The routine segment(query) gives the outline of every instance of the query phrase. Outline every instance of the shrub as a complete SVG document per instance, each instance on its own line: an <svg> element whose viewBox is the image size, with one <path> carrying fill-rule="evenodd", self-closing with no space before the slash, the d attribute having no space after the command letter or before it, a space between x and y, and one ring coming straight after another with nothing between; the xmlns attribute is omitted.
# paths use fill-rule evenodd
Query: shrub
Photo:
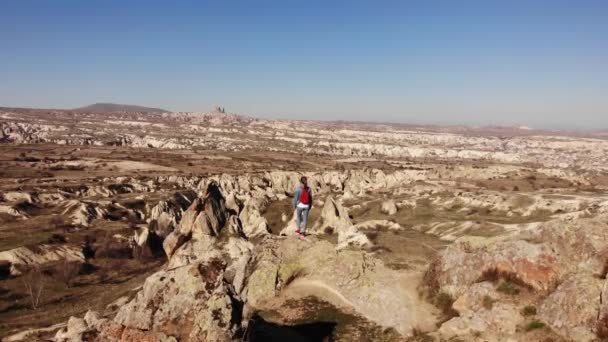
<svg viewBox="0 0 608 342"><path fill-rule="evenodd" d="M504 281L498 286L497 291L510 295L515 296L513 295L518 295L520 292L520 288L514 283L508 280Z"/></svg>
<svg viewBox="0 0 608 342"><path fill-rule="evenodd" d="M64 235L56 233L54 233L47 239L47 243L52 244L58 244L67 242L67 238Z"/></svg>
<svg viewBox="0 0 608 342"><path fill-rule="evenodd" d="M538 320L534 320L532 321L526 325L525 330L527 332L544 328L546 325L545 323Z"/></svg>
<svg viewBox="0 0 608 342"><path fill-rule="evenodd" d="M530 305L524 307L521 312L523 316L533 316L537 314L537 310L535 306L530 306Z"/></svg>
<svg viewBox="0 0 608 342"><path fill-rule="evenodd" d="M457 316L457 313L452 307L454 300L450 295L444 292L439 292L435 297L433 301L436 306L442 310L443 314L447 317L453 317Z"/></svg>
<svg viewBox="0 0 608 342"><path fill-rule="evenodd" d="M490 296L486 295L483 298L482 303L483 307L487 310L491 310L493 306L494 302L494 301Z"/></svg>

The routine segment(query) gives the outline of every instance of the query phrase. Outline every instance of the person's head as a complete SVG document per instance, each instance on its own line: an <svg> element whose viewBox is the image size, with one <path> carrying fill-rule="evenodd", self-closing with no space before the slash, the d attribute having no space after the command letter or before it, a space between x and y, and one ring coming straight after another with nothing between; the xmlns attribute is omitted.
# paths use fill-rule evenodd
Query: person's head
<svg viewBox="0 0 608 342"><path fill-rule="evenodd" d="M301 184L305 186L307 186L307 178L306 176L302 176L300 179Z"/></svg>

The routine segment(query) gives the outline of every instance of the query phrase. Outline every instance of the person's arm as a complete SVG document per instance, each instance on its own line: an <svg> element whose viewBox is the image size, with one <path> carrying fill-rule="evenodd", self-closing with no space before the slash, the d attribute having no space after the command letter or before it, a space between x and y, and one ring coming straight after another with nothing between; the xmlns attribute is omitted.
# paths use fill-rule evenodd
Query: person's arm
<svg viewBox="0 0 608 342"><path fill-rule="evenodd" d="M312 207L313 203L313 196L311 188L309 187L308 189L309 193L309 197L310 201L309 206L309 211Z"/></svg>
<svg viewBox="0 0 608 342"><path fill-rule="evenodd" d="M300 196L300 188L297 188L294 194L294 203L293 205L295 209L297 206L298 200Z"/></svg>

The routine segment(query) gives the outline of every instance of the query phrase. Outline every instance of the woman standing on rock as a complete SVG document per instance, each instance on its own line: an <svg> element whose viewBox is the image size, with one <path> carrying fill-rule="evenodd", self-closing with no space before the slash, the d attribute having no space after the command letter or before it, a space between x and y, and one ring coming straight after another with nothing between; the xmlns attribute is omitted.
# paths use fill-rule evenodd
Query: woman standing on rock
<svg viewBox="0 0 608 342"><path fill-rule="evenodd" d="M294 207L296 211L296 222L297 226L296 233L303 237L306 235L307 222L309 211L312 205L312 193L310 189L307 184L307 178L304 176L302 176L299 184L295 191L294 200Z"/></svg>

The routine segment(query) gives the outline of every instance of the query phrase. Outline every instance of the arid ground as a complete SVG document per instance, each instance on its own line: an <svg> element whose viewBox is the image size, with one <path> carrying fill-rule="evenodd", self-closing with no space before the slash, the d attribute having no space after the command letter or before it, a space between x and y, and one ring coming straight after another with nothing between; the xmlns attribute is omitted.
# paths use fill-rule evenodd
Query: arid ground
<svg viewBox="0 0 608 342"><path fill-rule="evenodd" d="M605 302L608 253L608 139L593 133L548 132L514 128L417 127L404 125L276 120L260 120L229 113L102 113L2 108L0 114L0 336L5 340L106 341L213 341L217 340L374 341L593 341L608 337L608 307ZM314 197L306 239L294 235L293 194L301 175L307 175Z"/></svg>

